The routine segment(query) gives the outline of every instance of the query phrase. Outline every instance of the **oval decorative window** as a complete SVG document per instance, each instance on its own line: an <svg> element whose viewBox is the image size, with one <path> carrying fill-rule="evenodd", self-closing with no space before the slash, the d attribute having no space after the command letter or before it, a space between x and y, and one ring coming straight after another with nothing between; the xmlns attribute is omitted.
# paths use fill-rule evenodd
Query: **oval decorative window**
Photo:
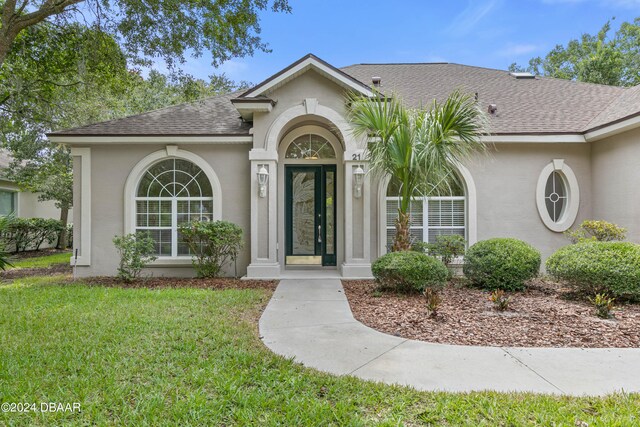
<svg viewBox="0 0 640 427"><path fill-rule="evenodd" d="M571 168L565 163L563 159L555 159L544 168L539 176L536 195L538 211L542 220L546 227L555 232L563 232L570 228L576 218L579 205L579 190L577 180Z"/></svg>

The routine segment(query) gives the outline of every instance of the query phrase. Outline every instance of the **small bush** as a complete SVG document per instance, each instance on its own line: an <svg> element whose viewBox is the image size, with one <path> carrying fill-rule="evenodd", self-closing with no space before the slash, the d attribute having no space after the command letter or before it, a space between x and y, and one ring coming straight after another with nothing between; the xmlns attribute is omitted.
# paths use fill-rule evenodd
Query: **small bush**
<svg viewBox="0 0 640 427"><path fill-rule="evenodd" d="M6 270L8 266L9 268L14 266L8 261L9 255L4 249L5 248L0 248L0 270ZM8 225L12 218L11 216L0 216L0 235L4 235L8 226Z"/></svg>
<svg viewBox="0 0 640 427"><path fill-rule="evenodd" d="M46 242L50 245L56 241L62 228L60 220L39 218L26 218L8 217L6 226L2 234L4 243L7 250L17 252L23 252L29 250L39 250L43 243Z"/></svg>
<svg viewBox="0 0 640 427"><path fill-rule="evenodd" d="M493 303L496 310L500 311L504 311L508 309L510 298L506 296L505 292L501 289L497 289L492 292L489 300Z"/></svg>
<svg viewBox="0 0 640 427"><path fill-rule="evenodd" d="M400 251L386 254L376 260L372 265L372 272L374 277L381 288L392 289L403 292L422 292L427 288L444 286L448 276L448 271L445 265L440 261L425 254L413 251Z"/></svg>
<svg viewBox="0 0 640 427"><path fill-rule="evenodd" d="M586 241L572 245L569 245L561 248L546 260L546 271L557 280L562 280L573 286L577 290L589 294L606 293L615 297L620 298L640 300L640 245L628 242L613 242Z"/></svg>
<svg viewBox="0 0 640 427"><path fill-rule="evenodd" d="M607 296L608 295L598 293L594 297L589 299L596 309L596 315L601 318L606 319L613 317L612 313L611 313L614 307L614 303L615 299Z"/></svg>
<svg viewBox="0 0 640 427"><path fill-rule="evenodd" d="M199 277L217 277L226 263L235 260L243 245L242 236L242 230L238 225L225 221L204 222L200 221L196 221L184 225L179 228L182 235L183 242L187 244L193 257L192 261L197 273Z"/></svg>
<svg viewBox="0 0 640 427"><path fill-rule="evenodd" d="M139 277L142 269L149 263L158 258L155 255L155 242L148 234L140 233L132 233L122 236L114 236L113 242L120 256L120 261L117 276L125 282L130 282Z"/></svg>
<svg viewBox="0 0 640 427"><path fill-rule="evenodd" d="M434 318L437 316L437 310L442 300L437 290L433 288L426 288L423 294L424 294L426 301L426 306L429 317Z"/></svg>
<svg viewBox="0 0 640 427"><path fill-rule="evenodd" d="M530 245L520 240L511 238L495 238L476 243L467 250L463 270L467 278L476 286L491 290L500 289L508 291L525 289L524 282L536 276L539 271L541 260L540 253Z"/></svg>
<svg viewBox="0 0 640 427"><path fill-rule="evenodd" d="M588 220L584 220L577 229L566 231L565 234L574 244L585 240L608 241L620 241L625 240L627 230L615 224L606 221Z"/></svg>

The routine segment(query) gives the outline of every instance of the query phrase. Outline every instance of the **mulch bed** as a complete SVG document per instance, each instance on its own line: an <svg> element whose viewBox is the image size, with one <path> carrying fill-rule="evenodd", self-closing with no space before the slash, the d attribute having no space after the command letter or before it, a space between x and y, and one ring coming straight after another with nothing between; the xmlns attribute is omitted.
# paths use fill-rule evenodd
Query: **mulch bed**
<svg viewBox="0 0 640 427"><path fill-rule="evenodd" d="M10 255L12 260L33 258L46 256L53 255L61 253L68 253L71 258L71 253L70 249L64 250L52 248L45 248L47 249L33 250L22 252L14 253Z"/></svg>
<svg viewBox="0 0 640 427"><path fill-rule="evenodd" d="M126 283L115 277L102 276L100 277L77 278L77 282L92 286L118 287L125 288L147 288L151 289L172 288L192 288L222 290L223 289L260 289L275 290L278 282L271 280L244 280L229 278L179 278L157 277L147 277L136 280L130 283ZM68 281L72 284L72 278Z"/></svg>
<svg viewBox="0 0 640 427"><path fill-rule="evenodd" d="M427 315L425 300L422 295L405 295L378 292L374 281L342 281L354 316L361 322L379 331L406 338L436 343L467 345L537 347L640 347L640 305L619 303L614 310L614 319L601 319L596 317L594 307L556 283L542 279L537 279L530 283L527 291L508 293L510 300L508 310L501 312L496 310L489 298L490 292L467 287L453 281L441 291L442 302L434 319Z"/></svg>
<svg viewBox="0 0 640 427"><path fill-rule="evenodd" d="M19 268L0 271L0 280L12 280L25 277L36 276L71 274L72 272L72 267L67 264L56 264L48 267L28 268Z"/></svg>

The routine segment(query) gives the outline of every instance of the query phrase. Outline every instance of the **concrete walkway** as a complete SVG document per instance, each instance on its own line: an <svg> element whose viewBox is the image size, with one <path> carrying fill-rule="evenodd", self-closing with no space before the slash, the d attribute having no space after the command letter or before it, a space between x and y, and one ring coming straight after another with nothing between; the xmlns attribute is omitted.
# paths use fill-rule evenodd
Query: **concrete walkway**
<svg viewBox="0 0 640 427"><path fill-rule="evenodd" d="M464 392L484 390L529 392L576 395L602 395L617 391L640 392L640 349L519 348L462 346L434 344L400 338L382 333L365 326L354 319L340 281L336 279L307 280L292 279L281 281L260 320L260 334L265 344L275 353L292 358L304 365L337 375L351 375L364 379L411 386L419 390Z"/></svg>

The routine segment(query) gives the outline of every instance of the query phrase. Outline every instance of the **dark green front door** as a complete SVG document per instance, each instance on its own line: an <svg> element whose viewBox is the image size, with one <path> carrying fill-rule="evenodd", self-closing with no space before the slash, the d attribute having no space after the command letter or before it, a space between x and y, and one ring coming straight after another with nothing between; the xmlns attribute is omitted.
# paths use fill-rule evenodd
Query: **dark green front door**
<svg viewBox="0 0 640 427"><path fill-rule="evenodd" d="M296 166L285 166L285 175L286 247L286 265L313 265L336 266L336 165Z"/></svg>

